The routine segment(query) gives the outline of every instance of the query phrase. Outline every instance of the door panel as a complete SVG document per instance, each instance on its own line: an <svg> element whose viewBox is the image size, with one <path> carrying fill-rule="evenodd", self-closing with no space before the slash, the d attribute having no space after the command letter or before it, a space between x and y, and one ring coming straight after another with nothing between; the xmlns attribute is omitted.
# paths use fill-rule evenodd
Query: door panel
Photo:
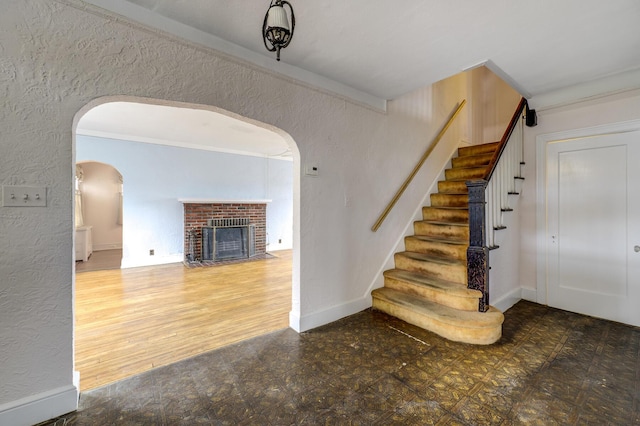
<svg viewBox="0 0 640 426"><path fill-rule="evenodd" d="M634 246L640 243L640 210L637 205L640 194L640 181L636 176L640 163L640 131L583 138L549 144L547 148L547 285L549 305L568 310L640 326L640 282L639 277L640 253L634 252Z"/></svg>

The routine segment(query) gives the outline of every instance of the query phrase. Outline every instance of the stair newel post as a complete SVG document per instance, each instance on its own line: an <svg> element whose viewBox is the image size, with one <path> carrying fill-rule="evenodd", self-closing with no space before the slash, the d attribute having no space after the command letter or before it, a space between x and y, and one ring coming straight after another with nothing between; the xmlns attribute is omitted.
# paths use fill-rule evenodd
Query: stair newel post
<svg viewBox="0 0 640 426"><path fill-rule="evenodd" d="M486 244L485 190L488 183L486 180L475 180L466 182L469 198L469 246L467 252L467 264L468 288L482 291L482 296L479 300L479 312L486 312L489 307L489 250Z"/></svg>

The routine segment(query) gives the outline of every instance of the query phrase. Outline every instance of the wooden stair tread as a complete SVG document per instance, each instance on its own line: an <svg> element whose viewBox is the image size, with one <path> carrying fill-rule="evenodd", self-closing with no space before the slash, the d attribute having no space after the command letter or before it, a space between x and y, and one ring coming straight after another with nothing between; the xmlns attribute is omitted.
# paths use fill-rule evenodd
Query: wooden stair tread
<svg viewBox="0 0 640 426"><path fill-rule="evenodd" d="M487 164L478 163L480 164L466 164L459 162L455 162L457 163L453 165L452 164L451 169L458 169L479 168L485 168L488 166L488 162ZM476 156L471 156L469 157L458 157L461 158L473 158Z"/></svg>
<svg viewBox="0 0 640 426"><path fill-rule="evenodd" d="M418 222L431 224L438 225L443 225L450 226L448 225L455 226L464 227L468 227L468 223L452 222L448 222L432 220L421 220L417 221L414 222Z"/></svg>
<svg viewBox="0 0 640 426"><path fill-rule="evenodd" d="M432 254L429 254L407 251L396 253L396 256L403 256L411 259L425 262L429 262L444 265L464 265L466 268L466 261L444 257L436 256Z"/></svg>
<svg viewBox="0 0 640 426"><path fill-rule="evenodd" d="M468 245L468 240L449 238L437 238L432 236L414 235L405 237L405 239L416 239L422 241L428 241L438 243L442 243L456 245Z"/></svg>
<svg viewBox="0 0 640 426"><path fill-rule="evenodd" d="M491 151L482 153L469 154L465 155L459 155L453 159L458 158L472 158L474 157L481 158L479 157L491 159L493 152L497 147L493 147L495 148ZM479 146L483 146L481 145L476 145Z"/></svg>
<svg viewBox="0 0 640 426"><path fill-rule="evenodd" d="M441 209L462 210L468 210L468 207L460 206L424 206L423 208ZM466 195L468 194L463 194Z"/></svg>
<svg viewBox="0 0 640 426"><path fill-rule="evenodd" d="M482 294L479 290L468 289L464 284L448 281L434 276L430 276L426 274L398 269L392 269L384 272L384 277L392 278L398 280L409 282L416 285L423 286L438 290L446 293L455 294L459 297L481 298Z"/></svg>
<svg viewBox="0 0 640 426"><path fill-rule="evenodd" d="M425 316L436 319L440 322L454 326L463 329L471 329L490 328L500 326L504 319L504 314L492 306L487 312L482 312L465 311L452 308L433 302L424 299L413 297L406 293L385 287L374 290L372 293L374 297L396 304Z"/></svg>
<svg viewBox="0 0 640 426"><path fill-rule="evenodd" d="M458 148L458 156L460 157L474 155L479 155L482 153L486 153L491 152L496 150L500 143L499 140L498 142L486 143L487 144L474 145L462 147Z"/></svg>
<svg viewBox="0 0 640 426"><path fill-rule="evenodd" d="M452 158L452 162L463 162L471 160L479 160L487 162L490 162L493 156L495 149L494 150L487 152L468 155L459 155L456 157Z"/></svg>
<svg viewBox="0 0 640 426"><path fill-rule="evenodd" d="M462 170L483 170L483 171L487 169L487 166L485 165L481 166L477 166L461 167L453 167L445 169L446 170L453 170L457 171ZM446 180L450 180L452 179L448 179Z"/></svg>
<svg viewBox="0 0 640 426"><path fill-rule="evenodd" d="M486 171L486 167L482 167L478 168L453 168L445 170L445 178L448 180L475 180L482 179L485 175Z"/></svg>

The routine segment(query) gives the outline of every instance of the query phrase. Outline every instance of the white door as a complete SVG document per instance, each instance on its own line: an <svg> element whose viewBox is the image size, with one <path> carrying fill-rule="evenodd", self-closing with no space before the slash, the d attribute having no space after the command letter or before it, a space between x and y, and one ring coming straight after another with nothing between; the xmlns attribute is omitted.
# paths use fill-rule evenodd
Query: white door
<svg viewBox="0 0 640 426"><path fill-rule="evenodd" d="M547 280L548 302L550 306L598 317L640 326L640 131L587 137L547 144Z"/></svg>

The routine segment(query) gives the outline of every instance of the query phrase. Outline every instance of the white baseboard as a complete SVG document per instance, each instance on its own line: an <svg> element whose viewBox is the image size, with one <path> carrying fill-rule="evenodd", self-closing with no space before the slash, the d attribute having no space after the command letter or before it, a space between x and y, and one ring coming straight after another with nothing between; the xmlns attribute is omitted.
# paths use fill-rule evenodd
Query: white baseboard
<svg viewBox="0 0 640 426"><path fill-rule="evenodd" d="M537 300L537 292L535 289L525 288L518 288L513 290L507 294L496 300L491 302L491 305L504 312L521 300L525 300L534 302L538 303Z"/></svg>
<svg viewBox="0 0 640 426"><path fill-rule="evenodd" d="M338 320L345 317L362 311L372 306L372 300L370 295L354 300L314 313L300 317L290 311L290 327L300 333Z"/></svg>
<svg viewBox="0 0 640 426"><path fill-rule="evenodd" d="M292 312L289 315L289 321L290 327L299 333L333 322L345 317L359 312L372 306L372 300L370 295L311 314L300 317ZM525 288L516 288L500 298L491 302L491 305L504 312L523 299L536 302L536 290Z"/></svg>
<svg viewBox="0 0 640 426"><path fill-rule="evenodd" d="M73 384L78 390L80 387L80 372L76 370L74 370L73 373Z"/></svg>
<svg viewBox="0 0 640 426"><path fill-rule="evenodd" d="M4 404L0 406L0 425L27 426L43 422L70 412L77 410L79 392L75 384L63 387Z"/></svg>
<svg viewBox="0 0 640 426"><path fill-rule="evenodd" d="M297 315L292 311L290 311L289 316L289 327L299 333L301 332L300 327L300 317Z"/></svg>
<svg viewBox="0 0 640 426"><path fill-rule="evenodd" d="M108 244L110 243L104 244L96 244L94 243L92 249L93 247L93 251L100 251L109 250L122 249L122 244L114 243Z"/></svg>
<svg viewBox="0 0 640 426"><path fill-rule="evenodd" d="M491 301L491 305L503 312L507 311L510 308L522 299L522 288L516 288L500 298L496 300Z"/></svg>
<svg viewBox="0 0 640 426"><path fill-rule="evenodd" d="M177 255L161 256L148 256L140 258L122 258L121 268L128 268L146 266L151 266L174 263L180 263L184 261L184 257L181 253Z"/></svg>
<svg viewBox="0 0 640 426"><path fill-rule="evenodd" d="M537 300L537 291L536 289L526 288L522 288L522 299L533 302L538 303Z"/></svg>

